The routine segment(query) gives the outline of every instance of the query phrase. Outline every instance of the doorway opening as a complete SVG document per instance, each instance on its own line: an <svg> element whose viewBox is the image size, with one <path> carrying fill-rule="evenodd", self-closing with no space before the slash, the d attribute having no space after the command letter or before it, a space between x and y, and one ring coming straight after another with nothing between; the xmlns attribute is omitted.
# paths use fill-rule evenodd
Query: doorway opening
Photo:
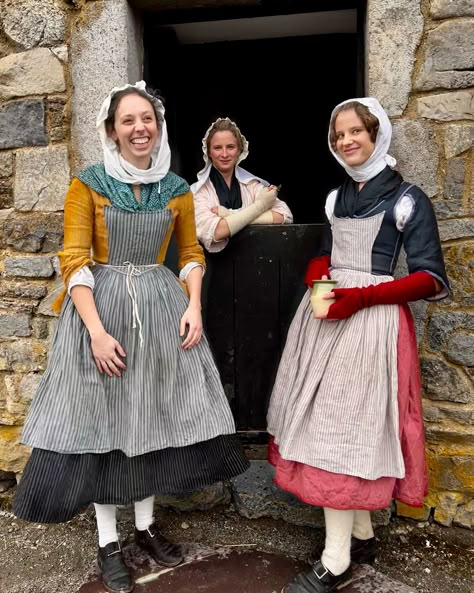
<svg viewBox="0 0 474 593"><path fill-rule="evenodd" d="M243 167L273 184L282 186L280 197L287 202L293 212L295 224L323 223L325 199L329 191L342 182L343 172L328 151L327 130L331 110L339 101L363 94L363 43L364 3L354 0L339 2L320 2L318 11L309 11L307 2L274 2L271 10L264 3L238 11L227 7L211 10L200 9L147 13L144 18L145 78L149 85L158 90L165 100L172 157L172 169L192 184L203 165L201 143L205 131L217 117L229 117L235 121L249 142L249 157L242 163Z"/></svg>

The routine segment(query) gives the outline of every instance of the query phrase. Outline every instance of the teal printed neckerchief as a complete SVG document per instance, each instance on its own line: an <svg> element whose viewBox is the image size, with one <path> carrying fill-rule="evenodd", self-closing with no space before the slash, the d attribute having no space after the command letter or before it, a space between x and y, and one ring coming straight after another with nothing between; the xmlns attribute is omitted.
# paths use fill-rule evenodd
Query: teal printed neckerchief
<svg viewBox="0 0 474 593"><path fill-rule="evenodd" d="M137 201L133 192L132 185L121 182L107 174L103 162L89 167L77 175L77 178L99 194L109 199L114 207L130 212L157 210L163 210L172 198L189 192L190 188L186 181L172 172L168 172L161 181L148 184L141 184L141 202Z"/></svg>

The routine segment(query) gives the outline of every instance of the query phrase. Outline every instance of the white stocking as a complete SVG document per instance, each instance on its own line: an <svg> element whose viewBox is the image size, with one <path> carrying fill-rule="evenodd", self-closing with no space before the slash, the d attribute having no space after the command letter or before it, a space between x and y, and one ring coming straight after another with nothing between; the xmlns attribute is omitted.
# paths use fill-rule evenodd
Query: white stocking
<svg viewBox="0 0 474 593"><path fill-rule="evenodd" d="M340 575L348 568L351 562L350 557L350 552L351 538L354 520L355 511L351 510L336 510L324 507L326 534L325 547L322 555L321 560L325 567L334 575Z"/></svg>
<svg viewBox="0 0 474 593"><path fill-rule="evenodd" d="M360 510L356 510L355 513L352 535L358 539L363 540L367 540L374 537L374 533L371 521L370 511Z"/></svg>
<svg viewBox="0 0 474 593"><path fill-rule="evenodd" d="M119 538L118 537L116 519L116 505L94 503L95 508L99 539L99 546L103 547L112 542L117 542Z"/></svg>
<svg viewBox="0 0 474 593"><path fill-rule="evenodd" d="M135 510L135 525L137 530L141 531L145 530L151 526L154 520L154 495L138 502L135 502L134 506Z"/></svg>

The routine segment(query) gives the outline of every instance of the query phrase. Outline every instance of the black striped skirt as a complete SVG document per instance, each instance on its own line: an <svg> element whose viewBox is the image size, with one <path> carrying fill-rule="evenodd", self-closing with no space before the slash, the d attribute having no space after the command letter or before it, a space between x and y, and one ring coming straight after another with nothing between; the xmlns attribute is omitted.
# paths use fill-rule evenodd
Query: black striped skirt
<svg viewBox="0 0 474 593"><path fill-rule="evenodd" d="M127 457L121 450L103 454L63 454L34 448L18 487L13 510L18 518L37 523L58 523L68 521L93 502L104 504L129 504L156 494L186 494L219 481L227 480L245 471L249 466L249 462L245 456L238 436L233 434L219 436L210 440L179 448L169 448L134 457Z"/></svg>

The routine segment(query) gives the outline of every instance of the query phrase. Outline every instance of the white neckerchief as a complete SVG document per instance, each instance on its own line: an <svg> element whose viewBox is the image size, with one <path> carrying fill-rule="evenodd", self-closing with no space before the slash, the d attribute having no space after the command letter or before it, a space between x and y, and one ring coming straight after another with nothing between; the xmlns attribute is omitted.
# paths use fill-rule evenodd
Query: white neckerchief
<svg viewBox="0 0 474 593"><path fill-rule="evenodd" d="M104 101L97 117L96 124L103 149L105 170L108 175L124 183L131 184L146 184L158 182L168 173L170 166L171 153L169 148L166 122L164 118L165 109L161 101L146 92L146 84L143 80L133 85L129 84L113 88L109 95ZM159 138L151 156L152 163L149 169L139 169L124 159L120 154L118 146L107 133L105 123L112 98L118 92L129 88L136 88L145 92L161 117L163 122L156 122L159 128Z"/></svg>
<svg viewBox="0 0 474 593"><path fill-rule="evenodd" d="M345 104L353 101L365 105L369 110L379 121L379 128L376 139L374 151L366 162L359 166L351 167L333 150L330 140L330 134L328 134L328 142L330 151L337 161L356 182L365 182L371 179L377 175L388 165L393 169L396 165L397 160L388 154L392 133L392 126L390 120L377 99L370 97L366 98L356 98L345 101L336 106L332 112L330 120L330 130L334 118L334 114L338 108Z"/></svg>
<svg viewBox="0 0 474 593"><path fill-rule="evenodd" d="M218 121L228 121L236 127L240 131L235 123L228 118L219 118L209 126L202 140L202 145L203 157L205 164L204 168L197 173L197 181L191 185L191 190L194 194L198 192L206 182L208 180L212 166L212 162L207 153L207 139L212 128ZM254 175L241 167L236 166L235 170L235 174L238 181L246 185L255 179L267 187L270 183ZM241 134L243 145L243 149L237 160L237 165L247 157L249 153L249 144L245 137Z"/></svg>

